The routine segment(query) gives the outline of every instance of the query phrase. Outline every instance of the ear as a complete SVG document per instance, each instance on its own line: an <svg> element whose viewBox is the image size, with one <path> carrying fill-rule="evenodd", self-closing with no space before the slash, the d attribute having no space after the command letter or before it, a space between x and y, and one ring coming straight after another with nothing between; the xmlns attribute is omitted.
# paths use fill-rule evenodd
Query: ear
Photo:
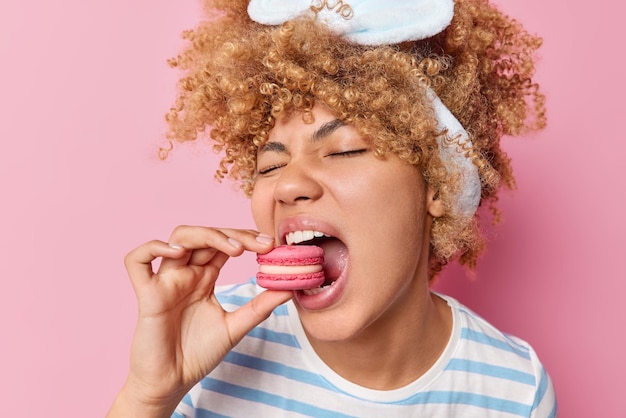
<svg viewBox="0 0 626 418"><path fill-rule="evenodd" d="M444 214L444 207L443 203L438 196L438 192L434 190L430 187L428 187L427 192L426 198L427 212L434 218L442 217Z"/></svg>

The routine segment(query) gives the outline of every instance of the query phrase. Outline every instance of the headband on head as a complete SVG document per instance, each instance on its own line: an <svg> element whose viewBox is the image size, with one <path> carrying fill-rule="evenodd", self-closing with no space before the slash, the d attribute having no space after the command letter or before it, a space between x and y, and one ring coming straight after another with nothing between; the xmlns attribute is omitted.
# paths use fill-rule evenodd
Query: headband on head
<svg viewBox="0 0 626 418"><path fill-rule="evenodd" d="M264 25L278 25L298 16L313 10L317 10L317 17L334 32L357 44L364 45L387 45L423 39L436 35L448 26L453 16L454 0L349 0L349 3L342 0L251 0L248 6L248 13L251 19ZM444 134L437 138L440 157L449 171L461 176L462 188L453 198L453 210L455 215L467 218L473 217L479 204L481 195L481 185L478 169L466 153L472 146L469 136L460 123L432 90L428 89L428 96L432 103L439 129L446 130Z"/></svg>
<svg viewBox="0 0 626 418"><path fill-rule="evenodd" d="M453 209L457 215L468 218L474 215L480 202L481 194L481 183L478 171L471 158L466 154L466 150L471 149L472 144L466 131L450 111L430 88L427 93L433 104L437 121L440 129L448 130L444 135L437 138L440 158L448 170L461 176L462 188L453 196Z"/></svg>
<svg viewBox="0 0 626 418"><path fill-rule="evenodd" d="M363 45L383 45L427 38L441 32L452 20L454 5L453 0L354 0L344 2L340 0L290 0L251 0L248 7L248 13L252 20L265 25L277 25L309 11L314 7L319 10L318 17L332 30L353 42Z"/></svg>

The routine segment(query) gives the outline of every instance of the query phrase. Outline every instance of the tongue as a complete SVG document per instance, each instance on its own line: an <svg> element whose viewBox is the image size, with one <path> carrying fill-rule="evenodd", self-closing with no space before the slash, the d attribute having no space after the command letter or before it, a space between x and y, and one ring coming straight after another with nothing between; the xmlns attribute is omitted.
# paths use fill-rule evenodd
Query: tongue
<svg viewBox="0 0 626 418"><path fill-rule="evenodd" d="M347 264L348 252L347 248L340 240L332 238L325 240L318 245L324 249L324 261L323 268L327 283L334 281L339 277Z"/></svg>

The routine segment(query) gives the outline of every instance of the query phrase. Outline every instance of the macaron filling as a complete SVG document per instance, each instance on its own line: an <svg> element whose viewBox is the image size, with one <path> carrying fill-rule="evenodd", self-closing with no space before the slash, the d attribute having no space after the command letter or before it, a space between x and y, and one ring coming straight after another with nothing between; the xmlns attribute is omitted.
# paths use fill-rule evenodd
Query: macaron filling
<svg viewBox="0 0 626 418"><path fill-rule="evenodd" d="M311 265L275 265L261 264L259 267L259 273L282 275L307 274L322 271L323 268L321 264Z"/></svg>

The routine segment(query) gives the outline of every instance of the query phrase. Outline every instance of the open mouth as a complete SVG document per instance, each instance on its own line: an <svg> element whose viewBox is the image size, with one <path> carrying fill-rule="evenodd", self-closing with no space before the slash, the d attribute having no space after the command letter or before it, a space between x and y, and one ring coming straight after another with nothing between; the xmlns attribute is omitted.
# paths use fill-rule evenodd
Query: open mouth
<svg viewBox="0 0 626 418"><path fill-rule="evenodd" d="M324 259L323 270L325 274L325 282L319 288L303 290L302 292L307 295L314 295L319 293L331 286L339 278L346 267L348 256L348 250L345 244L339 239L319 231L304 230L302 231L292 231L285 236L285 240L288 245L315 245L324 249Z"/></svg>

